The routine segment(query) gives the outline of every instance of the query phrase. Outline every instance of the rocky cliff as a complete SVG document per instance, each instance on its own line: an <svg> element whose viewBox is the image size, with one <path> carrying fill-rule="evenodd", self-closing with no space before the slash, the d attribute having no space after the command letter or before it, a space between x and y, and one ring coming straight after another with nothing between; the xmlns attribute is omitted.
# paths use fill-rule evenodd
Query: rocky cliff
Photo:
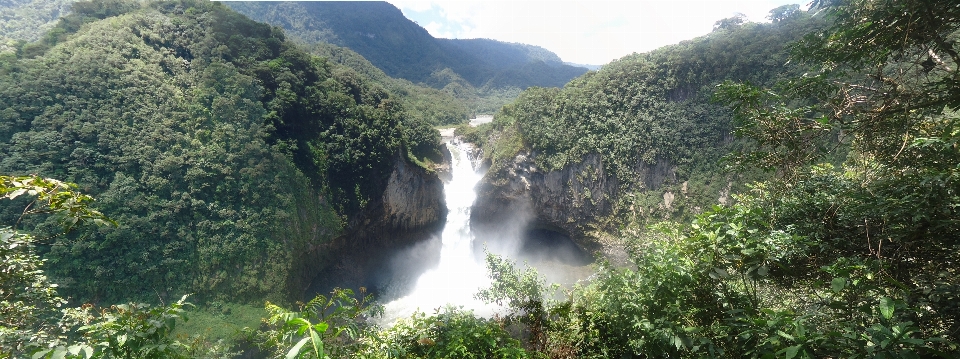
<svg viewBox="0 0 960 359"><path fill-rule="evenodd" d="M559 232L570 237L582 249L592 252L603 249L598 239L590 235L599 226L601 218L613 214L620 192L620 181L605 168L600 156L596 154L585 155L580 162L568 165L561 170L545 171L537 167L534 153L523 150L507 162L492 166L477 188L478 198L471 212L471 226L476 233L495 233L503 223L508 223L517 218L528 218L527 229L545 229ZM635 171L639 184L643 190L664 190L664 201L659 206L669 210L674 195L663 185L676 184L676 168L668 160L660 159L653 165L638 163Z"/></svg>
<svg viewBox="0 0 960 359"><path fill-rule="evenodd" d="M546 229L560 232L569 236L583 249L593 251L598 249L597 244L585 237L597 218L611 213L619 182L606 171L598 155L586 155L581 162L557 171L544 171L537 167L531 153L524 151L514 157L510 162L492 167L477 188L477 199L471 212L471 222L473 230L478 233L489 233L496 230L499 225L510 222L514 219L529 216L528 229Z"/></svg>
<svg viewBox="0 0 960 359"><path fill-rule="evenodd" d="M389 280L381 278L390 255L398 250L428 239L439 233L446 218L446 206L443 194L443 184L436 174L408 162L404 156L398 154L394 159L393 170L388 179L383 194L375 201L368 204L366 210L351 221L347 233L312 249L303 256L302 271L294 288L305 288L305 297L311 297L316 294L324 294L335 286L356 288L365 287L375 292ZM426 259L423 266L429 266L430 260Z"/></svg>

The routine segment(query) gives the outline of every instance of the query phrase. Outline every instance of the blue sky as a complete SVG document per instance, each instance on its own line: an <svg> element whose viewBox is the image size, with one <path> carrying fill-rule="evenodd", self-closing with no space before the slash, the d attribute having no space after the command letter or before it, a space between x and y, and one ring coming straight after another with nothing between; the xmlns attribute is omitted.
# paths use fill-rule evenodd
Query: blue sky
<svg viewBox="0 0 960 359"><path fill-rule="evenodd" d="M716 21L742 13L753 21L763 21L770 10L784 4L805 4L807 0L613 0L572 1L568 0L509 0L386 0L402 10L406 17L417 22L437 38L489 38L503 41L524 43L541 46L556 53L565 61L582 64L601 65L634 52L643 52L709 33Z"/></svg>

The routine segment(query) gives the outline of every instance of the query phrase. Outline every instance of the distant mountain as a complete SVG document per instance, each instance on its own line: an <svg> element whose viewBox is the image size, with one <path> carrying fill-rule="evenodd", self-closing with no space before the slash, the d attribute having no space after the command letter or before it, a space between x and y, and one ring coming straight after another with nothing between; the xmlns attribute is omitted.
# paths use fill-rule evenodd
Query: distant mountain
<svg viewBox="0 0 960 359"><path fill-rule="evenodd" d="M569 62L564 62L564 64L576 67L581 67L589 69L587 70L591 70L595 71L600 70L603 66L604 65L599 65L581 64Z"/></svg>
<svg viewBox="0 0 960 359"><path fill-rule="evenodd" d="M0 53L6 48L13 48L15 41L31 41L38 40L44 32L52 28L59 18L66 15L70 6L75 0L0 0Z"/></svg>
<svg viewBox="0 0 960 359"><path fill-rule="evenodd" d="M510 43L489 39L436 39L448 46L452 46L473 56L494 67L506 67L526 64L532 62L542 62L554 66L563 65L562 60L554 53L542 47L518 43Z"/></svg>
<svg viewBox="0 0 960 359"><path fill-rule="evenodd" d="M492 89L508 87L526 88L531 86L558 87L587 71L587 69L564 64L557 55L541 47L483 39L458 40L433 38L426 30L404 16L399 9L386 2L227 2L228 6L254 19L284 28L288 35L306 43L327 42L352 49L389 75L441 88L462 78L474 88ZM457 76L444 73L447 68Z"/></svg>

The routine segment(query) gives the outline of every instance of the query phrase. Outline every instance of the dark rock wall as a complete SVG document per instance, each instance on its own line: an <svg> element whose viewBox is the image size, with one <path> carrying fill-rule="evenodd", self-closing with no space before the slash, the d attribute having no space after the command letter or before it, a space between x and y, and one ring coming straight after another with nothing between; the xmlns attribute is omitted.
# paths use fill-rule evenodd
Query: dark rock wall
<svg viewBox="0 0 960 359"><path fill-rule="evenodd" d="M587 238L586 234L594 225L597 218L611 214L618 189L618 181L605 170L599 155L587 155L579 162L557 171L543 171L537 167L530 153L522 152L508 163L488 172L477 188L478 197L471 212L471 226L474 231L481 234L496 231L498 225L529 215L529 228L541 228L559 231L569 235L583 250L594 251L599 249L598 244Z"/></svg>
<svg viewBox="0 0 960 359"><path fill-rule="evenodd" d="M357 288L365 287L374 293L390 279L382 279L389 263L392 253L439 235L445 221L447 212L443 190L443 184L437 175L408 162L403 156L397 155L394 160L394 169L389 177L385 192L377 201L369 203L367 209L353 221L347 233L304 254L301 273L293 288L304 288L304 298L311 298L317 294L326 294L335 287ZM428 267L432 259L426 258L423 264Z"/></svg>
<svg viewBox="0 0 960 359"><path fill-rule="evenodd" d="M546 229L560 232L567 235L584 250L594 252L603 249L597 238L592 238L590 233L600 225L600 219L613 213L619 194L621 182L605 169L600 154L590 154L583 157L579 163L569 164L561 170L545 171L538 168L535 163L535 155L525 150L519 153L508 163L492 166L477 188L478 197L471 212L471 225L475 233L488 236L498 230L503 224L525 216L529 217L527 229ZM676 168L670 161L658 158L655 164L636 163L634 183L644 190L656 190L677 181ZM667 191L661 206L670 207L674 194Z"/></svg>

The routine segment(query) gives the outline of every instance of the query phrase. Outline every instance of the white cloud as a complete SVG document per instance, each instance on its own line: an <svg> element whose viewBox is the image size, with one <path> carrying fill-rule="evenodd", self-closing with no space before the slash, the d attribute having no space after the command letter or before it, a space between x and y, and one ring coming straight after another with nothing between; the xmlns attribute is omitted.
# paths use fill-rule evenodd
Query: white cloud
<svg viewBox="0 0 960 359"><path fill-rule="evenodd" d="M429 18L427 30L436 37L469 38L490 38L504 41L525 43L541 46L557 53L563 60L577 63L602 64L634 52L643 52L709 33L717 20L743 13L754 21L764 21L769 10L783 4L806 2L794 0L602 0L587 1L555 0L516 0L512 1L494 0L389 0L409 17L422 23ZM432 21L436 22L441 26L433 26Z"/></svg>
<svg viewBox="0 0 960 359"><path fill-rule="evenodd" d="M452 33L444 32L440 29L444 26L436 21L432 21L423 27L425 29L433 36L439 38L448 38L454 36Z"/></svg>

